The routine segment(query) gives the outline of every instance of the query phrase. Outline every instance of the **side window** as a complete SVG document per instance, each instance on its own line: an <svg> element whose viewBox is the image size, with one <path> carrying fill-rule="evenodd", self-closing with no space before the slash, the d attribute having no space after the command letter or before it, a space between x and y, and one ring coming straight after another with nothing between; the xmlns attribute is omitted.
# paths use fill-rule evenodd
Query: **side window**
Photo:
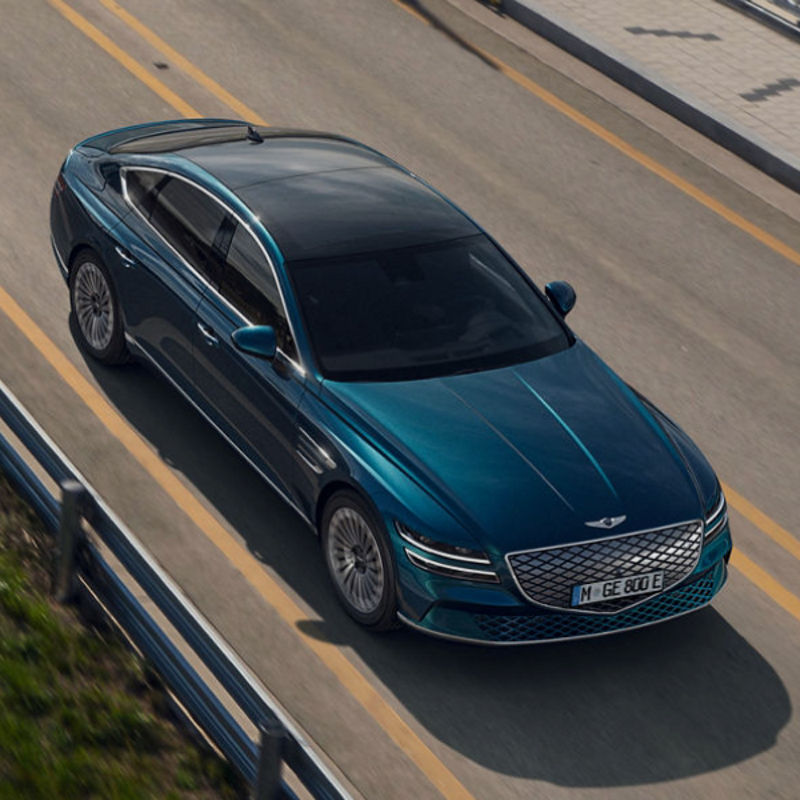
<svg viewBox="0 0 800 800"><path fill-rule="evenodd" d="M125 173L125 182L128 197L145 218L149 220L153 209L158 191L169 181L169 177L160 172L128 170Z"/></svg>
<svg viewBox="0 0 800 800"><path fill-rule="evenodd" d="M220 288L221 294L238 310L254 324L270 325L275 328L278 346L289 357L296 360L297 356L290 329L284 313L279 292L270 266L252 234L241 225L237 225L230 246Z"/></svg>
<svg viewBox="0 0 800 800"><path fill-rule="evenodd" d="M158 186L150 218L151 225L207 280L216 287L219 277L219 258L213 246L216 237L226 213L222 206L197 188L178 178L168 177L166 184Z"/></svg>

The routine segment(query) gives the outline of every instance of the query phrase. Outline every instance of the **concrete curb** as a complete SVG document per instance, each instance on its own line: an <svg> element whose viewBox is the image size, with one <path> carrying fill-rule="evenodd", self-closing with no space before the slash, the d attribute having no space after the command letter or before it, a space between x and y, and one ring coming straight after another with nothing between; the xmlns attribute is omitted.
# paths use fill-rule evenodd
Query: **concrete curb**
<svg viewBox="0 0 800 800"><path fill-rule="evenodd" d="M540 7L534 0L504 0L501 8L504 13L606 75L755 166L767 174L795 191L800 192L800 159L782 148L772 145L710 106L671 85L654 72L634 61L579 27Z"/></svg>

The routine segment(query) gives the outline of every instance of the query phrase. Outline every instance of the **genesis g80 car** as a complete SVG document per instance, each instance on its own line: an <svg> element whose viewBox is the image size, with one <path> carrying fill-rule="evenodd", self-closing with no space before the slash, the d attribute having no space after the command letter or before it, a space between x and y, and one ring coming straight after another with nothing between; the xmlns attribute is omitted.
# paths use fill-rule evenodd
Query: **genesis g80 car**
<svg viewBox="0 0 800 800"><path fill-rule="evenodd" d="M708 461L680 428L614 373L564 322L576 295L564 281L538 287L487 232L440 193L387 157L349 138L317 132L256 127L236 120L181 120L130 127L94 136L73 148L56 178L51 207L52 246L68 287L79 345L93 358L112 365L133 357L147 362L177 388L317 533L335 592L352 618L377 631L401 622L430 634L483 643L516 643L577 638L637 628L706 606L724 583L731 545L725 497Z"/></svg>

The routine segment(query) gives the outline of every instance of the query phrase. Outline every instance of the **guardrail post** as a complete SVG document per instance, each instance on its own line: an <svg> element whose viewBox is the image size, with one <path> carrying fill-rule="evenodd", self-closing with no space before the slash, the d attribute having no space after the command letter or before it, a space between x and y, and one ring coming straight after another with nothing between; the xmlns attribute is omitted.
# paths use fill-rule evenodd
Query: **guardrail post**
<svg viewBox="0 0 800 800"><path fill-rule="evenodd" d="M282 796L281 783L281 770L284 744L286 737L286 732L280 724L275 722L263 723L259 724L260 740L258 770L254 796L254 800L277 800Z"/></svg>
<svg viewBox="0 0 800 800"><path fill-rule="evenodd" d="M76 582L76 560L78 549L83 533L81 525L81 509L86 489L76 480L66 480L61 483L62 496L57 549L57 559L53 589L57 601L64 604L74 597Z"/></svg>

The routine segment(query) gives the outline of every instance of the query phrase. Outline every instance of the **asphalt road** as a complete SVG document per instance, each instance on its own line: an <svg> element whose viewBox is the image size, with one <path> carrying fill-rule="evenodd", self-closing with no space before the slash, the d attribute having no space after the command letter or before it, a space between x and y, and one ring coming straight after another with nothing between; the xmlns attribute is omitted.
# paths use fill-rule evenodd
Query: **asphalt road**
<svg viewBox="0 0 800 800"><path fill-rule="evenodd" d="M0 0L0 379L6 382L361 795L370 798L571 798L800 797L800 731L793 709L800 699L800 575L798 558L800 463L800 209L799 199L554 50L486 13L485 20L525 45L523 51L471 17L484 11L471 0L420 0L413 15L391 0L127 0L126 10L268 123L342 131L381 149L439 187L495 234L540 284L556 278L572 281L580 297L570 323L612 366L690 431L738 498L731 516L740 565L711 609L661 626L594 641L524 648L484 649L432 640L407 631L376 638L356 628L334 602L313 536L221 439L167 386L138 365L112 371L87 362L77 349L67 321L68 298L49 247L49 195L59 164L74 142L106 128L181 115L161 85L202 115L238 116L215 87L114 13L111 0ZM662 175L536 96L533 81L661 167ZM730 211L721 213L664 178L664 168ZM141 65L138 78L120 62L126 55ZM732 224L731 212L755 228Z"/></svg>

